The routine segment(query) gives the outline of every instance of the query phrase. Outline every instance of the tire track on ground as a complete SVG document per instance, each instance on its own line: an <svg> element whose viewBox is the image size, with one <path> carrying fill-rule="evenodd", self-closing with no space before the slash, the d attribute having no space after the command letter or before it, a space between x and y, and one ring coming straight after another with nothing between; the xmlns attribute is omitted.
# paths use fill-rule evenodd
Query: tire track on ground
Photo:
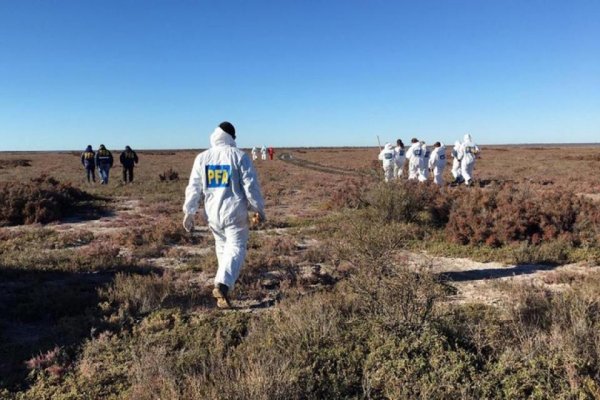
<svg viewBox="0 0 600 400"><path fill-rule="evenodd" d="M278 159L282 161L299 167L316 171L326 173L337 175L350 176L371 176L373 172L367 173L361 171L351 170L336 167L328 166L302 159L296 158L290 153L283 153L278 156Z"/></svg>

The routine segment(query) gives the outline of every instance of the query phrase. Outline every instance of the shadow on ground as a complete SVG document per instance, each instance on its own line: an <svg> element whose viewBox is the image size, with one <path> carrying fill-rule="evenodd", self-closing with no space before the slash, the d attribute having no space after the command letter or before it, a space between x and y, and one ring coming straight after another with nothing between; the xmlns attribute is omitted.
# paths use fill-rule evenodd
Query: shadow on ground
<svg viewBox="0 0 600 400"><path fill-rule="evenodd" d="M450 271L439 274L440 278L445 281L459 282L493 279L497 279L515 276L533 274L539 271L549 271L558 267L558 264L547 265L541 264L519 264L512 267L507 267L488 269L478 269L463 271Z"/></svg>

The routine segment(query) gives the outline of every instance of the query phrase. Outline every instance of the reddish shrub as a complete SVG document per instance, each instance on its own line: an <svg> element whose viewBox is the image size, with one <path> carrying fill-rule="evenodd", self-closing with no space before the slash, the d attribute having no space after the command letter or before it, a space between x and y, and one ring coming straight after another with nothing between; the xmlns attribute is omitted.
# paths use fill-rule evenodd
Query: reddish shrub
<svg viewBox="0 0 600 400"><path fill-rule="evenodd" d="M42 176L27 183L18 183L8 182L0 183L0 226L40 223L46 223L60 219L75 210L81 201L92 199L92 196L69 185L62 184L51 177Z"/></svg>
<svg viewBox="0 0 600 400"><path fill-rule="evenodd" d="M450 213L446 231L452 241L463 244L485 244L491 246L499 246L513 242L526 242L537 245L543 241L559 239L578 244L582 238L590 240L598 236L593 230L600 219L598 208L589 202L568 192L559 190L539 192L535 192L526 187L505 185L491 190L474 189L461 192L455 199Z"/></svg>
<svg viewBox="0 0 600 400"><path fill-rule="evenodd" d="M369 189L368 181L362 177L361 179L354 178L345 180L341 185L334 187L330 198L327 204L327 209L335 209L348 208L355 209L364 208L367 204L366 196Z"/></svg>

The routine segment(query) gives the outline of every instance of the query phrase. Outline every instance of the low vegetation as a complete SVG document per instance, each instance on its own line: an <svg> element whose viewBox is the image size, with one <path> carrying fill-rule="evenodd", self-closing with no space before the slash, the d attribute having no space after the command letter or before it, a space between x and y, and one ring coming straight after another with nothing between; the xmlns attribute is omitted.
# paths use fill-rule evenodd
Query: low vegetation
<svg viewBox="0 0 600 400"><path fill-rule="evenodd" d="M0 226L4 226L39 223L46 223L58 220L74 213L87 203L87 213L98 208L89 206L95 198L81 190L69 185L63 184L51 177L43 176L24 183L0 183Z"/></svg>
<svg viewBox="0 0 600 400"><path fill-rule="evenodd" d="M186 182L161 183L157 178L166 164L150 163L139 171L133 184L86 185L78 171L63 175L60 183L52 179L29 180L34 168L2 169L0 177L22 175L0 186L11 201L0 210L17 210L15 199L49 205L60 221L96 196L111 196L116 206L112 216L83 224L79 219L59 225L27 225L0 229L0 398L11 400L34 399L402 399L591 399L600 398L600 279L598 275L554 272L534 281L498 280L494 287L510 300L497 305L457 301L458 285L425 261L413 263L406 254L424 250L431 254L520 263L586 261L588 266L599 262L599 207L563 184L526 182L517 175L512 182L492 176L482 188L439 188L414 182L381 184L372 179L371 155L365 151L363 164L347 154L353 149L302 152L302 157L330 166L330 174L288 166L279 161L257 163L268 207L268 223L251 233L246 264L233 294L239 310L219 312L211 297L211 278L217 262L210 233L197 218L199 230L190 235L181 228L181 198ZM175 153L167 164L180 171L189 171L195 153ZM166 154L141 153L141 163L162 159ZM347 167L361 175L336 175L333 170ZM45 223L28 215L16 224ZM79 167L79 154L65 154ZM61 194L44 202L49 192Z"/></svg>

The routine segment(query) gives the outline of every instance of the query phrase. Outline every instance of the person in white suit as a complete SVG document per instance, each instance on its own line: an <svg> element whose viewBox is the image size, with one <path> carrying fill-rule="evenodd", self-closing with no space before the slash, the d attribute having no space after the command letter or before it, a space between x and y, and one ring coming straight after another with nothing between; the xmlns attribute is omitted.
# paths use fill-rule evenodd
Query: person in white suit
<svg viewBox="0 0 600 400"><path fill-rule="evenodd" d="M446 149L443 143L436 142L433 147L434 147L429 160L429 168L433 175L433 182L438 185L443 185L443 174L446 163Z"/></svg>
<svg viewBox="0 0 600 400"><path fill-rule="evenodd" d="M411 145L406 153L406 158L408 161L408 170L409 174L408 179L411 180L418 179L419 175L419 168L421 164L422 155L423 155L422 151L421 144L418 139L414 138L411 141Z"/></svg>
<svg viewBox="0 0 600 400"><path fill-rule="evenodd" d="M477 156L480 152L479 147L473 142L470 134L465 134L461 145L458 153L461 164L461 173L466 185L469 186L473 185L473 171L475 163Z"/></svg>
<svg viewBox="0 0 600 400"><path fill-rule="evenodd" d="M188 185L185 191L185 201L183 205L184 216L183 225L188 233L194 229L194 216L197 212L200 200L204 200L204 209L210 230L214 234L218 268L214 281L213 295L216 299L218 308L231 308L229 294L239 276L246 254L246 246L249 235L248 211L252 210L259 221L265 221L264 203L256 173L250 157L244 152L236 147L234 126L228 122L222 122L210 136L211 147L197 156L194 162Z"/></svg>
<svg viewBox="0 0 600 400"><path fill-rule="evenodd" d="M384 177L386 183L392 180L394 176L394 166L396 162L396 153L392 144L387 142L384 147L380 152L378 158L382 162L382 166L384 171Z"/></svg>

